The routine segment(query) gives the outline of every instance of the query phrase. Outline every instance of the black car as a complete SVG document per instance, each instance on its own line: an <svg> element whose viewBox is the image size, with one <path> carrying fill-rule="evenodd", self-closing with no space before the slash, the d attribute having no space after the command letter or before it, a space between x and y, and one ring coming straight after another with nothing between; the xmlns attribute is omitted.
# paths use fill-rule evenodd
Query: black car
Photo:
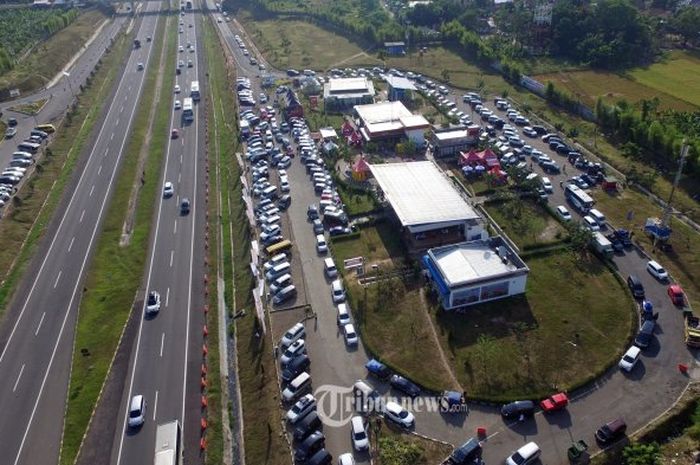
<svg viewBox="0 0 700 465"><path fill-rule="evenodd" d="M308 465L332 465L332 455L325 449L321 449L314 454L308 461Z"/></svg>
<svg viewBox="0 0 700 465"><path fill-rule="evenodd" d="M288 76L293 77L299 76L300 75L299 71L292 69L288 69L286 72Z"/></svg>
<svg viewBox="0 0 700 465"><path fill-rule="evenodd" d="M309 220L313 220L319 218L319 214L317 205L315 204L310 204L307 209L307 217Z"/></svg>
<svg viewBox="0 0 700 465"><path fill-rule="evenodd" d="M324 448L325 444L325 436L319 431L315 431L302 442L297 447L294 452L294 460L298 463L304 463L318 451Z"/></svg>
<svg viewBox="0 0 700 465"><path fill-rule="evenodd" d="M536 125L535 125L531 128L539 135L543 135L547 134L547 129L542 126Z"/></svg>
<svg viewBox="0 0 700 465"><path fill-rule="evenodd" d="M190 213L190 202L188 198L183 198L183 199L180 206L180 210L182 215L186 215Z"/></svg>
<svg viewBox="0 0 700 465"><path fill-rule="evenodd" d="M329 230L329 235L332 236L336 236L348 234L352 233L353 231L350 227L338 226L334 226L336 227L331 227Z"/></svg>
<svg viewBox="0 0 700 465"><path fill-rule="evenodd" d="M638 299L643 299L645 295L645 291L642 283L640 279L635 275L629 275L627 279L627 283L634 297Z"/></svg>
<svg viewBox="0 0 700 465"><path fill-rule="evenodd" d="M626 431L626 424L623 419L619 418L605 424L598 429L595 434L597 440L603 444L609 444L624 436Z"/></svg>
<svg viewBox="0 0 700 465"><path fill-rule="evenodd" d="M503 405L501 409L501 414L505 419L519 418L522 416L526 417L530 417L534 415L535 409L535 403L530 400L522 400L520 401L515 401L508 404Z"/></svg>
<svg viewBox="0 0 700 465"><path fill-rule="evenodd" d="M301 442L305 440L311 433L318 431L322 429L323 425L318 415L315 411L311 411L300 421L296 425L293 432L293 437L294 441Z"/></svg>
<svg viewBox="0 0 700 465"><path fill-rule="evenodd" d="M470 438L469 440L459 447L454 450L447 460L447 464L452 465L483 465L481 444L477 438Z"/></svg>
<svg viewBox="0 0 700 465"><path fill-rule="evenodd" d="M409 380L399 375L391 375L390 382L392 387L403 392L411 397L417 397L420 393L420 388L415 384Z"/></svg>
<svg viewBox="0 0 700 465"><path fill-rule="evenodd" d="M289 382L308 368L310 364L310 360L307 354L301 354L293 359L286 366L281 375L284 382Z"/></svg>
<svg viewBox="0 0 700 465"><path fill-rule="evenodd" d="M648 347L652 339L656 323L654 319L650 319L643 322L638 334L635 339L634 342L635 345L643 349Z"/></svg>
<svg viewBox="0 0 700 465"><path fill-rule="evenodd" d="M291 197L289 194L285 194L279 199L277 204L279 209L281 210L285 210L290 206L291 202Z"/></svg>
<svg viewBox="0 0 700 465"><path fill-rule="evenodd" d="M17 126L18 123L16 118L12 117L10 117L7 122L8 126L12 127Z"/></svg>

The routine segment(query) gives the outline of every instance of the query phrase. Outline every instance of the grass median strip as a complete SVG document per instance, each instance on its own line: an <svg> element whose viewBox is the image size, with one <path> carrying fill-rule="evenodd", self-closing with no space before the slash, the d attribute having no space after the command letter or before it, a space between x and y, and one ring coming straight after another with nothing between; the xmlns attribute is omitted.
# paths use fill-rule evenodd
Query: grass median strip
<svg viewBox="0 0 700 465"><path fill-rule="evenodd" d="M35 171L20 192L15 195L15 199L0 224L0 237L3 237L4 246L0 251L0 271L2 278L0 285L0 317L4 310L37 247L62 196L64 188L73 175L73 170L91 132L103 111L120 67L128 50L128 38L121 35L109 52L105 54L90 83L84 87L84 92L78 97L76 106L69 112L49 146L45 157L38 163ZM96 106L94 102L103 102Z"/></svg>
<svg viewBox="0 0 700 465"><path fill-rule="evenodd" d="M60 464L72 464L77 454L85 431L107 374L124 325L130 314L134 297L142 281L153 217L153 201L160 189L160 173L168 139L171 105L170 90L174 84L176 30L161 23L154 37L152 63L149 67L136 118L133 122L132 131L118 175L118 179L91 265L81 303L75 339L72 369ZM136 204L131 239L126 245L120 244L125 217L130 213L126 211L134 182L143 182ZM145 177L138 173L139 153L148 136L149 121L153 119L152 136L148 144L148 155L144 165ZM163 74L159 73L162 56L166 59ZM167 46L163 56L163 37L167 37ZM163 90L158 96L157 85Z"/></svg>

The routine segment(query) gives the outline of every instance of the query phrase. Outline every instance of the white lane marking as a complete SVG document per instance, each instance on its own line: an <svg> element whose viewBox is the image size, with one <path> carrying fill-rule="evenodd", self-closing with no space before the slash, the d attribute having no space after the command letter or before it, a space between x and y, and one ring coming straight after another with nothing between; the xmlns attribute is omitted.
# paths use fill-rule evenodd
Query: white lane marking
<svg viewBox="0 0 700 465"><path fill-rule="evenodd" d="M181 172L179 172L178 175L178 185L181 181Z"/></svg>
<svg viewBox="0 0 700 465"><path fill-rule="evenodd" d="M43 323L46 313L47 312L43 312L38 325L35 331L35 337L37 336Z"/></svg>
<svg viewBox="0 0 700 465"><path fill-rule="evenodd" d="M164 333L163 331L161 339L160 353L160 357L164 356L163 355L164 349L165 331Z"/></svg>
<svg viewBox="0 0 700 465"><path fill-rule="evenodd" d="M91 197L94 191L95 185L93 184L90 191L89 196Z"/></svg>
<svg viewBox="0 0 700 465"><path fill-rule="evenodd" d="M124 107L123 103L122 106L120 108L120 113L123 112L124 108Z"/></svg>
<svg viewBox="0 0 700 465"><path fill-rule="evenodd" d="M109 147L108 146L105 150L104 154L105 158L108 154L109 152Z"/></svg>
<svg viewBox="0 0 700 465"><path fill-rule="evenodd" d="M182 138L181 141L181 142L184 147L185 143L184 138Z"/></svg>
<svg viewBox="0 0 700 465"><path fill-rule="evenodd" d="M178 233L177 232L177 220L175 220L174 225L173 235L174 234Z"/></svg>
<svg viewBox="0 0 700 465"><path fill-rule="evenodd" d="M53 287L54 289L56 288L58 284L62 274L62 270L59 270L59 272L57 276Z"/></svg>
<svg viewBox="0 0 700 465"><path fill-rule="evenodd" d="M183 156L181 153L180 158L180 164L184 163L183 162Z"/></svg>
<svg viewBox="0 0 700 465"><path fill-rule="evenodd" d="M156 420L156 416L158 403L158 393L159 393L156 389L155 394L155 396L153 412L153 418L154 422Z"/></svg>
<svg viewBox="0 0 700 465"><path fill-rule="evenodd" d="M118 117L115 124L115 126L118 126L119 124L120 120Z"/></svg>
<svg viewBox="0 0 700 465"><path fill-rule="evenodd" d="M169 266L172 267L173 264L174 250L171 250L170 257L170 262Z"/></svg>
<svg viewBox="0 0 700 465"><path fill-rule="evenodd" d="M102 166L101 164L98 169L98 170L97 174L99 175L101 174Z"/></svg>
<svg viewBox="0 0 700 465"><path fill-rule="evenodd" d="M168 287L166 291L166 295L165 306L168 307L169 299L170 288Z"/></svg>
<svg viewBox="0 0 700 465"><path fill-rule="evenodd" d="M85 254L73 292L62 322L46 369L33 407L29 418L26 424L25 430L14 461L14 465L18 464L31 427L49 375L52 366L69 316L71 311L77 290L81 282L81 279L87 260L89 254ZM0 364L5 354L10 346L10 342L29 303L30 298L48 258L56 240L59 236L59 232L68 213L75 197L80 190L76 188L71 199L47 253L44 259L20 314L16 321L7 343L0 355ZM99 220L102 216L106 202L108 196L106 194L98 214L98 218L89 241L87 250L90 250L95 237ZM111 177L108 183L108 193L113 183L118 164L116 163ZM118 162L121 157L124 145L127 138L125 136L121 145L117 160ZM128 74L124 73L121 79L116 93L118 93ZM103 131L106 127L105 119L96 140L100 140ZM129 121L130 127L136 107L134 104ZM87 170L85 168L78 182L79 187ZM110 104L107 114L110 114L116 99ZM139 86L139 92L135 95L140 95L141 90L143 83L143 78ZM150 59L152 47L149 49L147 61ZM154 32L160 18L156 17ZM123 420L126 422L126 415ZM124 430L127 428L124 423ZM87 162L92 159L92 155Z"/></svg>
<svg viewBox="0 0 700 465"><path fill-rule="evenodd" d="M13 392L15 392L17 388L22 375L25 367L25 364L22 364L20 371L13 388Z"/></svg>
<svg viewBox="0 0 700 465"><path fill-rule="evenodd" d="M113 140L114 136L114 133L112 133L110 137L110 141Z"/></svg>
<svg viewBox="0 0 700 465"><path fill-rule="evenodd" d="M84 209L81 213L80 217L79 222L82 222L85 212L85 211Z"/></svg>
<svg viewBox="0 0 700 465"><path fill-rule="evenodd" d="M70 252L72 248L75 238L74 235L71 240L68 248L68 252Z"/></svg>

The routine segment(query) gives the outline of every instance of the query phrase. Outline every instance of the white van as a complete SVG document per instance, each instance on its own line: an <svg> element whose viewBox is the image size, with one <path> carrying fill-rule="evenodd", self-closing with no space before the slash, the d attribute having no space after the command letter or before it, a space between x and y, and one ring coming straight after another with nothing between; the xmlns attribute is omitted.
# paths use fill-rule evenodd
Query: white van
<svg viewBox="0 0 700 465"><path fill-rule="evenodd" d="M542 177L541 179L542 185L545 191L549 193L553 193L553 186L550 179L547 177Z"/></svg>
<svg viewBox="0 0 700 465"><path fill-rule="evenodd" d="M263 198L276 198L277 196L277 187L275 186L269 186L262 191L261 196Z"/></svg>
<svg viewBox="0 0 700 465"><path fill-rule="evenodd" d="M40 149L41 145L36 143L30 142L25 142L18 143L17 147L19 150L32 153L35 153Z"/></svg>
<svg viewBox="0 0 700 465"><path fill-rule="evenodd" d="M337 269L333 260L331 257L328 257L324 259L324 270L327 277L332 279L333 278L337 277L338 273Z"/></svg>
<svg viewBox="0 0 700 465"><path fill-rule="evenodd" d="M277 278L270 284L269 289L271 294L274 295L276 294L286 287L292 284L292 278L291 274L287 273Z"/></svg>
<svg viewBox="0 0 700 465"><path fill-rule="evenodd" d="M290 402L296 399L299 395L308 391L311 387L311 377L308 372L303 372L292 380L287 387L283 390L282 395L284 402Z"/></svg>
<svg viewBox="0 0 700 465"><path fill-rule="evenodd" d="M337 307L337 323L341 328L350 323L350 315L346 303L340 303Z"/></svg>
<svg viewBox="0 0 700 465"><path fill-rule="evenodd" d="M527 177L526 175L525 181L528 182L536 180L539 177L537 173L530 173Z"/></svg>
<svg viewBox="0 0 700 465"><path fill-rule="evenodd" d="M268 282L270 282L282 275L290 272L291 268L289 262L283 262L283 263L276 265L271 269L267 272L265 276Z"/></svg>
<svg viewBox="0 0 700 465"><path fill-rule="evenodd" d="M33 155L30 153L23 151L18 151L13 153L13 159L33 160Z"/></svg>
<svg viewBox="0 0 700 465"><path fill-rule="evenodd" d="M300 338L304 337L305 333L305 328L303 323L299 322L287 330L281 340L280 345L285 348Z"/></svg>
<svg viewBox="0 0 700 465"><path fill-rule="evenodd" d="M379 407L375 400L379 397L378 392L371 387L366 381L358 380L353 384L353 395L355 410L366 413Z"/></svg>
<svg viewBox="0 0 700 465"><path fill-rule="evenodd" d="M587 213L589 216L593 218L600 227L602 227L605 225L606 219L605 215L603 213L596 209L590 209Z"/></svg>
<svg viewBox="0 0 700 465"><path fill-rule="evenodd" d="M286 254L284 253L279 253L266 262L265 262L263 266L264 272L268 272L271 269L276 265L286 262L288 258Z"/></svg>
<svg viewBox="0 0 700 465"><path fill-rule="evenodd" d="M506 465L528 465L534 463L539 457L541 452L539 446L535 442L531 442L526 444L520 448L506 459Z"/></svg>

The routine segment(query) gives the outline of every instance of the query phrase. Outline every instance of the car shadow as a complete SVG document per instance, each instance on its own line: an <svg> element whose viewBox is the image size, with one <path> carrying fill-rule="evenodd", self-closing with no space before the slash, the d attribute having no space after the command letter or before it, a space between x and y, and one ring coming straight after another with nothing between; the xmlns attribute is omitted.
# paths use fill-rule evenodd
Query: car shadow
<svg viewBox="0 0 700 465"><path fill-rule="evenodd" d="M642 350L642 354L646 357L651 358L655 358L659 355L661 347L660 343L657 336L656 337L656 332L651 338L648 346Z"/></svg>
<svg viewBox="0 0 700 465"><path fill-rule="evenodd" d="M534 417L530 416L531 417L527 417L521 421L517 420L511 420L506 423L506 427L515 432L525 437L535 435L538 433L538 427Z"/></svg>
<svg viewBox="0 0 700 465"><path fill-rule="evenodd" d="M634 381L639 381L645 376L646 372L646 367L642 358L635 365L633 369L629 372L624 370L620 370L623 376L628 379Z"/></svg>
<svg viewBox="0 0 700 465"><path fill-rule="evenodd" d="M570 413L567 409L563 409L563 410L556 412L547 413L543 415L548 423L551 425L557 426L561 429L569 429L572 425L572 421Z"/></svg>

